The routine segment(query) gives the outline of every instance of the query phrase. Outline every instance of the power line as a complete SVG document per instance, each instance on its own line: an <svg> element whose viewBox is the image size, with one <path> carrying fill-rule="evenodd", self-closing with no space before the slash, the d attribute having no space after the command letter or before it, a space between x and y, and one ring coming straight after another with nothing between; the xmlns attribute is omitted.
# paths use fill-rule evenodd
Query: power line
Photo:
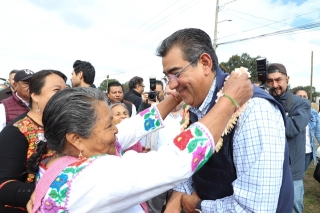
<svg viewBox="0 0 320 213"><path fill-rule="evenodd" d="M316 9L316 10L305 13L298 15L283 19L279 21L275 21L271 23L267 24L257 27L242 31L238 33L232 34L219 38L220 39L232 36L237 35L241 33L247 32L253 30L261 28L267 26L275 24L280 22L284 22L283 21L295 18L309 14L320 10L320 8Z"/></svg>
<svg viewBox="0 0 320 213"><path fill-rule="evenodd" d="M282 35L290 35L295 33L293 32L300 31L320 27L320 22L315 22L315 23L304 25L297 27L292 28L284 30L277 31L272 33L264 34L257 36L241 39L236 40L227 42L219 43L218 45L228 44L237 42L249 40L253 39L269 37L269 36Z"/></svg>
<svg viewBox="0 0 320 213"><path fill-rule="evenodd" d="M140 33L133 36L123 43L119 45L121 46L116 48L122 48L143 37L147 34L153 31L164 24L171 20L172 20L172 16L174 17L182 13L190 8L194 5L198 3L203 0L201 0L197 1L197 2L189 7L188 7L177 14L176 12L184 8L196 0L193 0L189 2L171 13L170 13L161 19L145 29L141 32ZM167 19L168 18L170 19ZM146 32L148 33L145 33Z"/></svg>
<svg viewBox="0 0 320 213"><path fill-rule="evenodd" d="M136 29L129 34L133 34L147 24L157 17L161 14L167 10L179 1L181 0L178 0L176 1L163 10L159 13L146 22ZM124 37L117 42L119 43L126 39L126 37Z"/></svg>

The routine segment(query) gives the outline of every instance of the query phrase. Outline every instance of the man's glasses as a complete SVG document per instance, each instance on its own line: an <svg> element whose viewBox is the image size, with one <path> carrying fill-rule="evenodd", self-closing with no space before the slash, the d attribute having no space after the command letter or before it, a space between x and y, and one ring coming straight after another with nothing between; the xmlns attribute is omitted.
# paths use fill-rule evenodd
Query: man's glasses
<svg viewBox="0 0 320 213"><path fill-rule="evenodd" d="M201 55L201 53L199 56L194 59L187 65L177 73L175 74L167 74L163 79L165 82L167 84L171 82L177 82L179 81L179 77L183 71L184 71L192 64L198 60Z"/></svg>

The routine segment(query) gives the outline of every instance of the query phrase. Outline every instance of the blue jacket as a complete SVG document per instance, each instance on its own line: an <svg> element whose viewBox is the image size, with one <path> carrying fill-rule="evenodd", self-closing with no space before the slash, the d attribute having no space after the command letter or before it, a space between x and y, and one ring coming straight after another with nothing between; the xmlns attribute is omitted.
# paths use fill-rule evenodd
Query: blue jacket
<svg viewBox="0 0 320 213"><path fill-rule="evenodd" d="M291 94L292 99L291 103L289 107L288 111L286 111L286 136L289 147L290 164L293 180L302 180L305 175L305 156L306 134L306 127L310 118L310 110L311 108L310 103L308 100L292 94L288 88L285 93L279 97L273 96L285 109L286 102L288 102L289 97Z"/></svg>
<svg viewBox="0 0 320 213"><path fill-rule="evenodd" d="M312 149L314 164L316 166L317 162L316 155L316 151L317 149L314 138L315 136L317 140L320 145L320 117L316 110L315 110L311 108L311 116L308 125L310 131L310 135L311 141L310 141Z"/></svg>

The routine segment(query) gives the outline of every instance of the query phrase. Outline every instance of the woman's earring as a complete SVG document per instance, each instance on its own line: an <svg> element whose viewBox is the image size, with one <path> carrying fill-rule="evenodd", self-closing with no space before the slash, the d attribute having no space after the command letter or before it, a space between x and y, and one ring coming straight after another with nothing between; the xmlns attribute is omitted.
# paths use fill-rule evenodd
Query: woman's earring
<svg viewBox="0 0 320 213"><path fill-rule="evenodd" d="M80 160L84 159L85 158L82 154L82 150L80 148L79 152L80 151L78 158Z"/></svg>
<svg viewBox="0 0 320 213"><path fill-rule="evenodd" d="M41 110L40 109L37 103L36 104L36 112L39 113L40 113Z"/></svg>

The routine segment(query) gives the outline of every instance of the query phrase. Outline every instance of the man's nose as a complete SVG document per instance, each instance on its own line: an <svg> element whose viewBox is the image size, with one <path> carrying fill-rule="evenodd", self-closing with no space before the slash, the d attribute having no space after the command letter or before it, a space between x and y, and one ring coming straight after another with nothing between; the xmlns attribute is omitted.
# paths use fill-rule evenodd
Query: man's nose
<svg viewBox="0 0 320 213"><path fill-rule="evenodd" d="M172 91L173 90L177 88L179 84L178 81L170 81L169 83L169 87Z"/></svg>

